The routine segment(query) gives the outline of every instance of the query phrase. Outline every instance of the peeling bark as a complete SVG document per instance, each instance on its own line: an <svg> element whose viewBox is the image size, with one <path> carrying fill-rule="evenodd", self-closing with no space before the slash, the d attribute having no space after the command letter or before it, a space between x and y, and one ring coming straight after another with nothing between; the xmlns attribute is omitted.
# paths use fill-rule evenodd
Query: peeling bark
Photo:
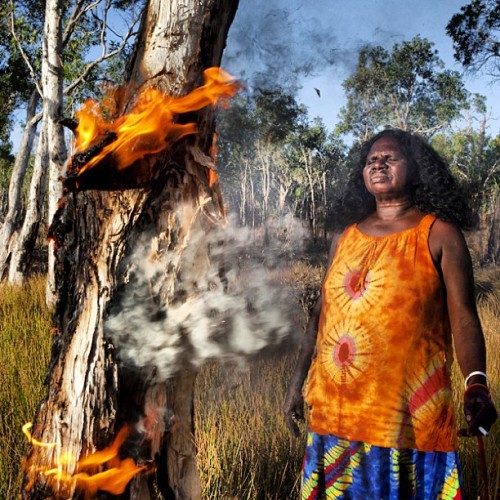
<svg viewBox="0 0 500 500"><path fill-rule="evenodd" d="M34 119L39 98L39 94L35 91L31 96L27 111L26 124L23 133L10 180L8 200L8 210L5 218L0 228L0 279L3 279L7 273L12 255L13 247L15 246L21 209L21 195L22 187L30 156L32 151L36 130L37 123Z"/></svg>
<svg viewBox="0 0 500 500"><path fill-rule="evenodd" d="M43 119L47 127L48 169L48 221L52 220L55 214L62 195L62 189L60 180L67 157L67 152L63 129L60 121L63 117L63 65L61 60L62 48L62 21L64 4L63 0L47 0L45 12L44 41L42 62L41 81L43 93ZM55 264L53 243L49 242L48 273L46 294L47 304L53 304L56 299L55 294Z"/></svg>
<svg viewBox="0 0 500 500"><path fill-rule="evenodd" d="M32 254L35 247L43 212L43 205L47 166L48 162L47 153L46 122L43 122L40 134L30 186L28 202L25 217L12 251L12 256L10 262L8 276L8 283L22 284L28 276L32 258Z"/></svg>
<svg viewBox="0 0 500 500"><path fill-rule="evenodd" d="M196 294L196 285L182 283L186 270L194 269L199 280L203 279L210 248L203 236L223 219L224 211L218 183L209 186L209 168L199 159L208 156L214 130L213 110L205 109L195 115L199 131L198 135L181 141L168 151L147 157L140 167L154 173L150 183L134 189L109 191L98 189L68 193L64 207L57 212L52 228L55 246L57 297L52 358L47 379L48 393L37 414L32 435L40 441L55 443L53 448L31 447L26 460L25 484L33 482L23 498L78 498L78 491L57 492L35 468L53 466L64 451L78 457L106 446L124 424L134 429L123 449L140 464L155 464L156 474L135 476L122 498L149 499L159 490L165 498L200 499L200 486L196 465L193 431L193 389L196 373L189 367L166 382L157 380L154 371L132 369L119 363L115 347L106 334L106 317L112 309L121 307L121 298L134 283L133 255L139 241L147 251L147 259L161 264L162 273L152 277L147 288L138 290L146 297L150 294L151 315L164 313L172 302L186 299L186 289ZM202 69L219 64L227 33L239 2L232 0L187 0L166 2L151 0L147 5L139 40L128 76L129 94L122 107L124 112L141 87L154 85L173 96L183 94L201 84ZM74 472L74 464L64 466L68 473Z"/></svg>

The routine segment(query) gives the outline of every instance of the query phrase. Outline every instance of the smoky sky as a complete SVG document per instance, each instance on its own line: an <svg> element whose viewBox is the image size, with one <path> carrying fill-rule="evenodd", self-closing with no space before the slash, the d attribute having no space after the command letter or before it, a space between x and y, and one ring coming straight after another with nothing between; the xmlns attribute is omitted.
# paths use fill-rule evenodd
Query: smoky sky
<svg viewBox="0 0 500 500"><path fill-rule="evenodd" d="M278 85L288 89L297 89L301 79L335 67L344 65L349 58L347 48L343 46L329 23L314 15L315 11L306 5L291 1L271 0L240 0L238 11L230 30L222 64L225 69L242 80L249 90L256 88L271 88Z"/></svg>
<svg viewBox="0 0 500 500"><path fill-rule="evenodd" d="M239 0L239 6L229 34L222 64L225 69L240 79L251 90L257 87L272 88L279 85L288 90L298 90L298 97L310 110L311 116L320 116L331 129L335 126L337 113L345 102L342 82L355 71L360 48L365 45L380 46L390 51L395 44L410 40L418 35L433 42L447 69L462 71L461 66L453 60L452 40L446 35L445 28L451 17L469 0L459 0L452 2L429 0L314 0ZM487 96L492 115L497 120L491 125L498 130L499 102L497 89L485 75L465 75L464 80L468 90ZM321 91L321 98L316 94L316 87Z"/></svg>

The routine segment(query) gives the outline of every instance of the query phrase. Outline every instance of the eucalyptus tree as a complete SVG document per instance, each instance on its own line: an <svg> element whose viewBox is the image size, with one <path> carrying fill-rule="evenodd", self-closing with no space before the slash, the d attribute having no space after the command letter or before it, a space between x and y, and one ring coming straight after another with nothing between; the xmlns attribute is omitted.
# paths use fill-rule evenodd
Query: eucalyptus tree
<svg viewBox="0 0 500 500"><path fill-rule="evenodd" d="M6 273L11 254L12 245L15 241L15 232L22 220L21 199L22 187L35 137L35 117L39 100L29 69L25 63L25 54L29 51L33 57L37 57L35 47L41 43L42 28L39 2L25 2L22 9L33 13L33 19L31 23L17 23L16 32L20 32L29 42L25 51L20 51L16 43L17 37L13 36L13 20L11 16L12 6L8 1L0 6L0 20L1 28L0 44L1 48L0 61L0 68L2 111L2 131L3 143L2 150L10 155L11 145L6 137L10 135L14 110L24 103L26 108L26 126L20 142L19 153L14 161L5 162L5 156L2 167L8 167L8 192L7 203L2 211L4 216L0 226L0 280ZM4 170L1 177L6 177Z"/></svg>
<svg viewBox="0 0 500 500"><path fill-rule="evenodd" d="M491 136L488 132L488 119L486 101L483 96L475 95L472 100L472 107L462 125L446 134L440 134L433 138L433 143L439 151L448 161L453 172L468 194L469 198L472 202L476 213L489 212L493 209L500 184L500 138Z"/></svg>
<svg viewBox="0 0 500 500"><path fill-rule="evenodd" d="M218 115L218 144L217 167L221 181L221 187L224 194L225 203L229 211L238 215L239 223L243 226L249 226L254 228L257 222L256 178L255 167L255 147L259 132L259 125L255 112L255 103L251 95L246 92L234 99L230 107Z"/></svg>
<svg viewBox="0 0 500 500"><path fill-rule="evenodd" d="M460 11L451 18L446 28L447 34L452 38L455 58L464 65L467 70L474 71L483 70L497 80L500 76L500 0L475 0L461 7Z"/></svg>
<svg viewBox="0 0 500 500"><path fill-rule="evenodd" d="M314 240L319 236L320 223L323 223L323 237L326 237L328 213L336 191L340 188L339 183L343 175L345 156L345 145L335 133L328 133L324 124L319 118L315 118L312 123L306 123L301 125L290 138L287 150L287 157L295 183L293 193L295 204L302 218L309 222Z"/></svg>
<svg viewBox="0 0 500 500"><path fill-rule="evenodd" d="M289 137L306 118L306 110L297 103L295 95L280 87L262 88L237 100L231 108L222 114L219 126L221 147L219 161L224 190L230 193L229 197L239 215L241 224L254 226L261 225L266 229L269 217L283 215L284 203L291 184L290 168L286 161L285 150Z"/></svg>
<svg viewBox="0 0 500 500"><path fill-rule="evenodd" d="M500 214L499 210L500 196L500 136L493 136L488 133L488 126L489 118L487 112L486 102L484 97L476 95L472 101L473 106L463 125L447 134L439 134L433 138L433 144L440 153L445 157L457 179L467 194L474 210L481 220L481 228L489 233L487 245L482 249L483 254L479 260L498 262L500 255Z"/></svg>
<svg viewBox="0 0 500 500"><path fill-rule="evenodd" d="M11 181L8 213L1 228L0 259L0 276L8 274L10 281L23 281L30 259L30 251L36 239L43 205L47 203L46 216L49 221L54 214L62 193L60 181L67 155L67 143L60 121L67 116L71 116L76 103L98 89L105 80L118 75L108 70L113 69L108 63L126 50L133 36L141 6L141 2L75 0L68 2L49 0L43 4L26 0L11 0L7 7L11 38L30 78L29 83L33 89L31 101L41 100L42 110L36 106L30 106ZM48 130L39 134L48 137L44 143L50 154L46 154L38 148L36 167L48 172L48 190L45 185L35 186L36 182L43 182L46 176L36 170L33 175L30 192L38 196L38 200L30 200L19 239L20 188L33 147L36 128L39 121ZM110 25L111 12L117 9L132 13L123 18L121 34ZM52 301L54 288L53 261L49 262L48 299ZM53 259L53 248L50 243L49 258Z"/></svg>
<svg viewBox="0 0 500 500"><path fill-rule="evenodd" d="M128 455L126 463L139 462L132 475L125 474L126 483L144 467L151 473L136 475L129 486L118 491L108 482L106 491L127 498L171 498L188 499L201 497L193 432L193 390L196 377L195 354L206 346L211 333L225 338L225 332L209 330L208 325L229 326L231 319L215 321L213 314L225 314L216 304L195 332L203 337L200 347L190 327L189 317L197 313L193 300L203 308L203 298L219 285L218 292L224 295L223 276L210 266L211 251L217 250L207 237L223 224L224 209L212 157L214 127L213 84L206 81L206 99L198 91L188 114L169 124L166 101L186 104L203 82L203 71L219 64L227 33L239 3L233 0L150 0L146 5L139 34L126 74L124 91L96 108L103 113L90 117L105 123L104 130L73 156L64 182L68 193L51 226L51 234L57 241L57 286L52 357L47 378L48 392L35 418L33 437L45 443L55 443L55 447L31 447L26 462L26 498L80 498L97 494L104 484L92 485L84 492L78 490L79 458L109 445L114 438L129 432L121 451ZM147 103L151 118L162 116L154 130L158 141L143 136L142 123L134 129L126 156L118 154L127 134L119 126ZM223 72L211 68L220 93L228 97L236 86ZM151 355L161 354L154 362L145 364L143 355L137 356L136 348L145 348ZM189 135L165 150L165 136L171 143L185 132ZM108 154L107 146L119 148ZM51 473L61 469L61 477ZM75 459L68 462L65 452Z"/></svg>
<svg viewBox="0 0 500 500"><path fill-rule="evenodd" d="M12 112L23 102L27 102L33 88L28 70L19 52L16 48L15 44L10 34L9 6L8 2L3 2L0 6L0 159L10 159L12 145L10 141L10 136L13 124L13 119ZM41 26L35 22L30 28L30 33L34 38L36 35L35 30ZM33 9L37 11L39 2L32 2Z"/></svg>
<svg viewBox="0 0 500 500"><path fill-rule="evenodd" d="M357 140L364 141L373 133L382 128L391 126L431 136L448 125L460 116L461 111L467 107L467 93L459 73L445 69L437 51L433 49L433 43L416 35L412 40L396 44L389 51L380 46L374 47L366 46L360 50L356 71L342 83L347 97L347 103L340 113L340 120L337 130L341 133L351 133Z"/></svg>

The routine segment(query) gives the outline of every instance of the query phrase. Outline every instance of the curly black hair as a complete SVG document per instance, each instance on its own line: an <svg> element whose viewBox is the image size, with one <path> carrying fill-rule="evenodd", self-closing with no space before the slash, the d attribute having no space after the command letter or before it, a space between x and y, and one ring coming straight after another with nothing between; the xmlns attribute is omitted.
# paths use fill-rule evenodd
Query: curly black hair
<svg viewBox="0 0 500 500"><path fill-rule="evenodd" d="M453 223L463 229L472 229L476 224L477 218L471 209L463 192L451 173L447 164L427 141L422 136L398 129L385 129L375 135L361 146L358 163L351 172L343 195L334 205L334 212L335 226L339 229L362 220L375 211L375 199L366 189L363 179L363 169L369 152L373 144L378 140L384 137L393 137L397 142L402 152L408 160L412 178L411 192L415 206L423 212L432 214L444 221Z"/></svg>

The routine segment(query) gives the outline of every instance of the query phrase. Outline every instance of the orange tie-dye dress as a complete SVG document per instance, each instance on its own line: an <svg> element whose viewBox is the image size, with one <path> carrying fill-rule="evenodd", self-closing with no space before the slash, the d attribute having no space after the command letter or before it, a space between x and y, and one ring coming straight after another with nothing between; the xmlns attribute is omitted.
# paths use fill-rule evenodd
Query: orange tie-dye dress
<svg viewBox="0 0 500 500"><path fill-rule="evenodd" d="M456 449L454 419L449 368L452 360L452 344L444 290L429 249L428 238L435 216L425 215L417 227L383 237L374 237L363 234L355 225L348 228L341 237L333 262L325 277L322 293L322 306L316 349L305 387L305 396L309 409L310 431L320 434L332 434L353 441L362 441L376 446L431 451L452 451Z"/></svg>

